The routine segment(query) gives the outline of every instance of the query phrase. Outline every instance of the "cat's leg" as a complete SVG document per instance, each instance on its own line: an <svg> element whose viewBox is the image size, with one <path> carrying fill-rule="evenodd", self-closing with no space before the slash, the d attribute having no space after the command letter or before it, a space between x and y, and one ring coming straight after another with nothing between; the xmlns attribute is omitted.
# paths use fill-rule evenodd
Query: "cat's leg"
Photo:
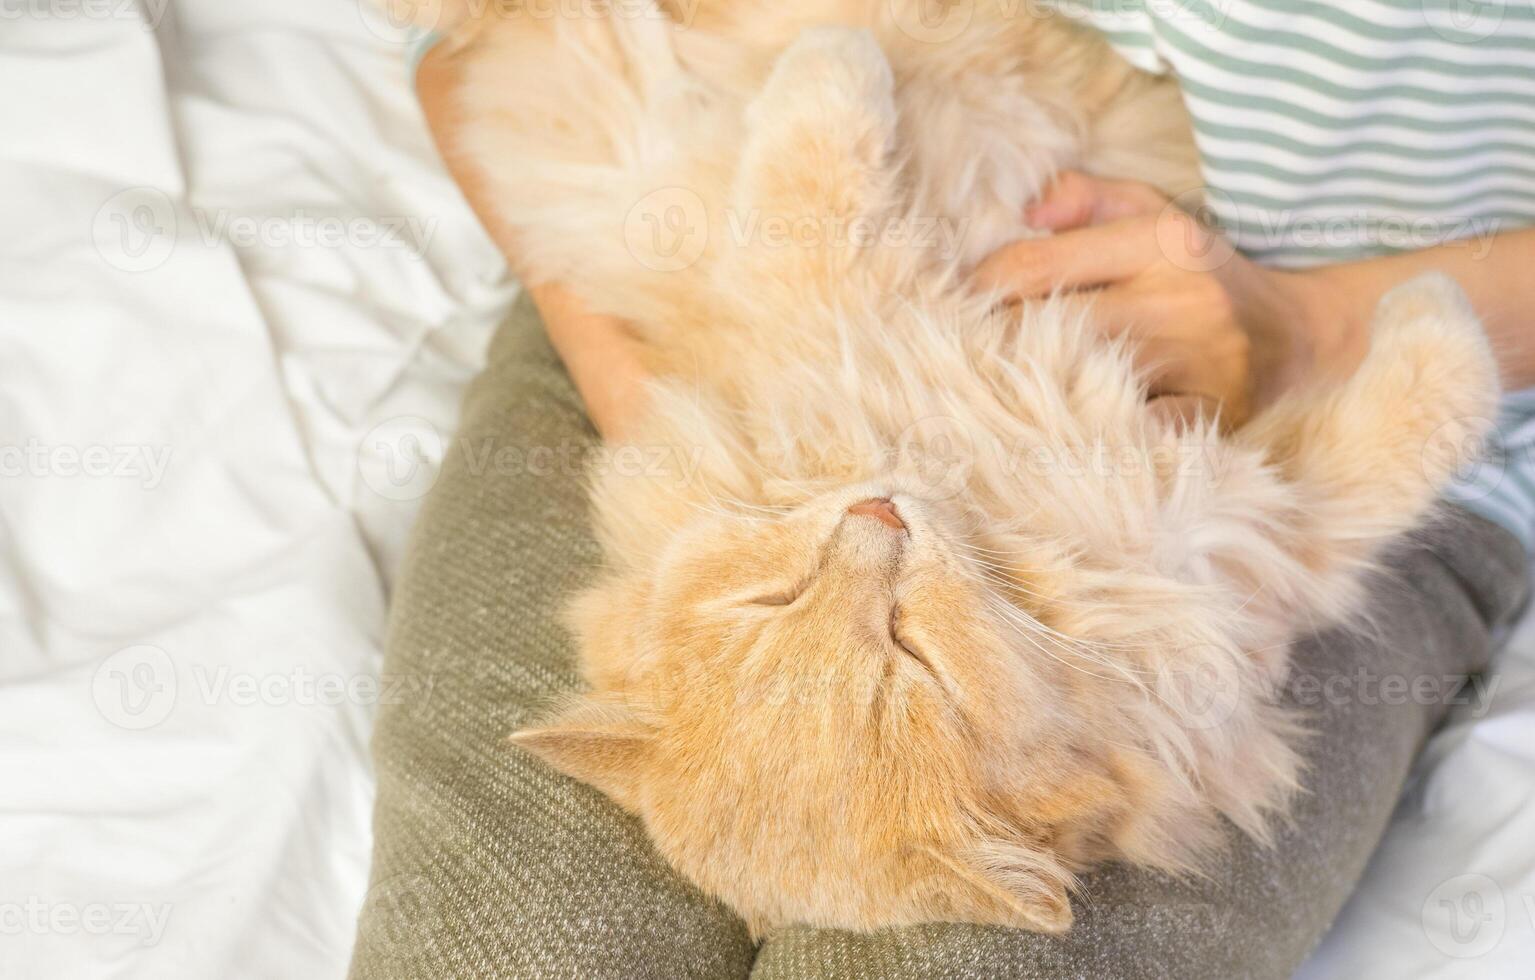
<svg viewBox="0 0 1535 980"><path fill-rule="evenodd" d="M1416 523L1466 457L1465 448L1478 444L1490 426L1498 398L1497 367L1479 321L1459 287L1446 276L1435 274L1419 277L1385 295L1374 316L1369 353L1352 378L1333 389L1293 395L1258 417L1238 436L1243 442L1261 447L1290 483L1300 487L1337 518L1327 529L1337 548L1348 542L1393 534Z"/></svg>
<svg viewBox="0 0 1535 980"><path fill-rule="evenodd" d="M868 31L845 28L810 28L781 54L761 92L746 111L746 135L726 222L730 243L719 273L760 299L779 294L786 300L836 296L847 271L867 246L880 240L893 189L894 168L890 159L896 119L891 71L883 53Z"/></svg>
<svg viewBox="0 0 1535 980"><path fill-rule="evenodd" d="M1334 388L1292 393L1236 434L1237 443L1255 449L1288 487L1287 506L1263 515L1282 561L1265 567L1260 559L1247 571L1253 588L1267 592L1258 605L1272 603L1275 617L1313 615L1324 622L1346 614L1361 570L1386 540L1419 524L1449 480L1490 430L1498 396L1497 368L1478 319L1456 283L1436 273L1413 280L1387 294L1375 314L1369 353L1352 378Z"/></svg>
<svg viewBox="0 0 1535 980"><path fill-rule="evenodd" d="M1029 17L1006 18L982 4L962 32L950 39L945 32L930 40L921 29L933 11L918 0L897 0L889 5L889 21L880 32L898 74L901 121L900 144L907 153L915 212L950 229L955 246L945 258L971 269L994 250L1021 238L1038 235L1022 220L1026 206L1041 195L1059 168L1077 165L1085 127L1084 118L1074 105L1069 87L1056 81L1050 58L1030 59L1019 54L1050 28Z"/></svg>
<svg viewBox="0 0 1535 980"><path fill-rule="evenodd" d="M712 132L729 132L736 114L731 107L703 98L699 83L678 63L674 43L675 27L647 0L635 3L540 11L521 4L487 2L443 44L457 79L449 96L457 121L444 149L479 177L486 217L515 237L518 271L531 285L557 280L592 308L644 321L665 322L708 240L702 213L712 185L700 172Z"/></svg>
<svg viewBox="0 0 1535 980"><path fill-rule="evenodd" d="M1189 122L1174 81L1133 70L1096 32L1033 0L974 0L946 5L927 0L881 0L876 29L895 69L902 121L901 146L910 152L910 171L920 210L963 230L953 257L970 268L1003 244L1039 234L1023 223L1024 208L1042 194L1058 170L1067 168L1147 182L1174 197L1201 182Z"/></svg>
<svg viewBox="0 0 1535 980"><path fill-rule="evenodd" d="M1266 811L1280 806L1299 762L1285 734L1292 723L1269 703L1289 671L1289 644L1299 634L1349 620L1361 607L1365 574L1390 539L1419 525L1470 446L1486 433L1497 397L1496 368L1476 317L1456 285L1440 275L1415 280L1387 295L1376 312L1370 353L1352 378L1333 387L1293 393L1227 440L1210 429L1183 432L1179 449L1195 449L1216 467L1185 466L1194 456L1180 452L1178 471L1164 476L1151 552L1160 571L1199 591L1167 607L1163 629L1180 640L1163 648L1157 680L1160 699L1214 762L1203 769L1204 790L1228 816L1257 837L1264 833ZM1207 708L1213 704L1221 715L1213 726Z"/></svg>

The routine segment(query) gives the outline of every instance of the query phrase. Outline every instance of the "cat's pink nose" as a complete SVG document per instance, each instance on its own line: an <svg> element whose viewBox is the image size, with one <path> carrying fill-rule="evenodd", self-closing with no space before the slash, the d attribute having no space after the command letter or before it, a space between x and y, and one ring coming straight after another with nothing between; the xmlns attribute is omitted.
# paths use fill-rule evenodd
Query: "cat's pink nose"
<svg viewBox="0 0 1535 980"><path fill-rule="evenodd" d="M900 530L905 529L905 524L899 516L893 503L888 499L878 498L856 503L847 509L850 515L860 515L873 517L892 529Z"/></svg>

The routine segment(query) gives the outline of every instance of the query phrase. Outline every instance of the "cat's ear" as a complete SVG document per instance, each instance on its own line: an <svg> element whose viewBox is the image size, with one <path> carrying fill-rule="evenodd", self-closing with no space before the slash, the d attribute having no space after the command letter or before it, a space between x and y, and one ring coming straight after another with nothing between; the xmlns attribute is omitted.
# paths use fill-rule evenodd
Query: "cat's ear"
<svg viewBox="0 0 1535 980"><path fill-rule="evenodd" d="M640 719L634 711L615 699L584 696L572 702L550 722L524 729L511 736L512 743L540 758L565 774L595 787L628 809L634 809L639 783L647 766L655 732Z"/></svg>
<svg viewBox="0 0 1535 980"><path fill-rule="evenodd" d="M1046 853L1020 845L998 840L990 840L960 853L946 853L937 848L928 848L926 853L959 881L962 890L947 897L957 918L1059 935L1070 929L1074 919L1069 894L1073 877Z"/></svg>

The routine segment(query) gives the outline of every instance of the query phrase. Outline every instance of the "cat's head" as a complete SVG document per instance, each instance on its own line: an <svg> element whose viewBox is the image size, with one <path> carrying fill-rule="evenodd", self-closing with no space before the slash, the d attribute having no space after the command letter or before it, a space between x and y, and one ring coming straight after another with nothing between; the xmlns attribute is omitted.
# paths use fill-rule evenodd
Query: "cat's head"
<svg viewBox="0 0 1535 980"><path fill-rule="evenodd" d="M1138 785L1152 779L1143 758L1096 737L1114 726L1085 716L1088 679L1044 629L1020 630L1018 610L966 550L969 517L953 501L926 499L886 482L845 487L775 513L708 511L687 522L642 574L612 576L579 599L573 617L594 688L545 725L518 733L519 744L639 814L664 855L684 873L738 910L757 931L790 921L859 928L934 920L961 920L1056 932L1069 928L1071 868L1129 825Z"/></svg>

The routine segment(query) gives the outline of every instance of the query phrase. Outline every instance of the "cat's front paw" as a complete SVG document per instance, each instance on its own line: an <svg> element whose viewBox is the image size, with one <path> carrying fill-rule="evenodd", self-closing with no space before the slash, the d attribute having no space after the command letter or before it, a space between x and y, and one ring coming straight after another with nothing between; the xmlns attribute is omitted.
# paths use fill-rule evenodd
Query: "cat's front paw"
<svg viewBox="0 0 1535 980"><path fill-rule="evenodd" d="M834 253L851 257L852 250L835 249L845 230L880 213L889 200L891 170L888 161L895 136L896 120L891 69L885 56L869 31L829 27L804 30L780 58L766 84L748 111L748 141L742 156L734 201L744 213L761 213L794 220L809 219L828 232L814 240L825 247L778 255L774 262L791 267L806 260L816 264ZM752 273L760 281L763 275L760 263ZM787 277L797 274L784 267L778 274Z"/></svg>
<svg viewBox="0 0 1535 980"><path fill-rule="evenodd" d="M1481 332L1475 312L1464 292L1452 277L1442 273L1430 272L1418 276L1387 292L1380 301L1375 312L1375 327L1376 331L1418 327L1439 321L1452 331L1469 330L1479 336Z"/></svg>
<svg viewBox="0 0 1535 980"><path fill-rule="evenodd" d="M1384 417L1411 424L1422 441L1423 475L1438 487L1449 480L1458 467L1465 464L1466 447L1481 444L1494 421L1499 394L1498 367L1478 316L1458 284L1447 275L1430 272L1389 291L1379 303L1372 324L1371 349L1358 381L1372 388L1380 400L1396 404Z"/></svg>
<svg viewBox="0 0 1535 980"><path fill-rule="evenodd" d="M780 56L754 111L760 116L764 114L801 115L814 112L830 126L845 121L846 117L873 115L883 120L894 120L893 73L885 54L869 30L844 27L815 27L805 29Z"/></svg>

